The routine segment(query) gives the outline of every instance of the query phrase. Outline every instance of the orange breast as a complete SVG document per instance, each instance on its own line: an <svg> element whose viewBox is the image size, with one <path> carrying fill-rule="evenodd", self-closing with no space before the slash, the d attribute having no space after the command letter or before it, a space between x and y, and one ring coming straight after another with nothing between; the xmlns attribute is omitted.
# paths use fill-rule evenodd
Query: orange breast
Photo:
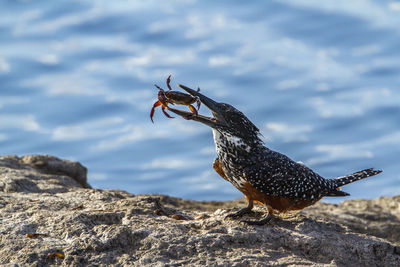
<svg viewBox="0 0 400 267"><path fill-rule="evenodd" d="M259 203L266 205L270 209L275 210L281 212L285 212L291 210L299 210L311 205L315 203L322 198L316 199L293 199L285 197L267 195L261 192L251 185L250 183L246 182L240 190L247 198Z"/></svg>
<svg viewBox="0 0 400 267"><path fill-rule="evenodd" d="M222 166L218 160L216 160L218 159L214 160L213 167L216 172L223 178L229 182L229 180L226 176L222 168Z"/></svg>

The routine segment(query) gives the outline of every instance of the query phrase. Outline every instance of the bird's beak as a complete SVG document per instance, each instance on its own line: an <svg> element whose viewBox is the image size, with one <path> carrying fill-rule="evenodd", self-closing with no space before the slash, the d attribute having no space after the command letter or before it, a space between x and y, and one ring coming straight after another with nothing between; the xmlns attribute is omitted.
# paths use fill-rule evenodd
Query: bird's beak
<svg viewBox="0 0 400 267"><path fill-rule="evenodd" d="M225 124L225 121L222 115L220 108L218 107L219 103L206 96L202 94L198 91L194 90L183 85L178 84L178 86L187 92L191 95L199 98L199 99L204 105L208 107L214 116L215 117L208 117L198 114L191 113L189 112L183 111L169 107L169 110L176 114L181 116L186 119L200 122L214 128L216 128L218 125Z"/></svg>

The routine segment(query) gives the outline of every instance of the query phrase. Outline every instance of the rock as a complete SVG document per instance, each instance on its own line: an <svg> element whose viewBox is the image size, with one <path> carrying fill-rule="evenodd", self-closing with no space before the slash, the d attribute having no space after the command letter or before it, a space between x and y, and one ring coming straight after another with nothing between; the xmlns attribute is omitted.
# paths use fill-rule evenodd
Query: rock
<svg viewBox="0 0 400 267"><path fill-rule="evenodd" d="M72 178L81 185L85 188L91 188L87 183L87 169L78 162L74 162L66 160L62 160L50 155L30 155L24 156L21 159L22 162L28 165L34 166L36 168L47 174L64 175Z"/></svg>
<svg viewBox="0 0 400 267"><path fill-rule="evenodd" d="M175 266L260 266L283 265L354 266L400 266L400 197L386 197L373 200L358 200L346 201L339 205L319 203L296 214L288 214L273 219L268 226L251 226L224 217L230 210L246 205L243 200L224 202L199 202L158 195L133 195L124 191L91 189L86 180L86 169L78 163L58 159L51 156L31 156L23 157L7 156L0 159L0 264L11 266L40 266L53 265L76 266L96 265ZM254 216L263 216L263 208L258 206Z"/></svg>
<svg viewBox="0 0 400 267"><path fill-rule="evenodd" d="M84 188L90 188L86 180L87 169L77 162L73 162L66 160L62 160L52 156L46 155L28 155L20 158L16 156L8 156L0 157L0 191L7 192L44 193L45 192L50 193L67 192L69 188L83 187Z"/></svg>

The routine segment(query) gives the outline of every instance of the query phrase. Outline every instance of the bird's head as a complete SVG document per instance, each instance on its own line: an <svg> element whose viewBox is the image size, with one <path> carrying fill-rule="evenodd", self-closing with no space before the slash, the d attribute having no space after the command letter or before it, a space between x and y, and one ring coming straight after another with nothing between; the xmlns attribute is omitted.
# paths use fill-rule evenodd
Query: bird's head
<svg viewBox="0 0 400 267"><path fill-rule="evenodd" d="M203 104L209 108L213 115L213 117L209 117L198 114L195 114L171 108L168 109L186 119L197 121L209 126L224 135L232 135L250 143L259 142L259 129L240 111L228 104L217 102L195 90L194 90L183 85L177 85L193 96L198 97Z"/></svg>

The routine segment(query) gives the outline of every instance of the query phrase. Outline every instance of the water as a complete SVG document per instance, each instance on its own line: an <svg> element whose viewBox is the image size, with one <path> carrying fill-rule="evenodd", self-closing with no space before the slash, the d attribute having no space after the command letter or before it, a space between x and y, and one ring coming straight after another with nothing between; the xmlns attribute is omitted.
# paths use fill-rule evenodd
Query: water
<svg viewBox="0 0 400 267"><path fill-rule="evenodd" d="M0 141L2 154L20 155L42 153L79 161L89 168L89 182L93 187L122 189L134 193L155 193L200 200L225 200L240 197L241 193L215 173L211 166L216 155L210 128L180 118L168 119L157 108L153 125L150 121L149 113L157 94L154 83L164 87L166 76L173 74L173 84L178 82L194 88L201 87L203 93L217 100L229 103L241 110L260 128L267 146L306 164L325 177L336 177L371 167L385 170L381 175L346 186L345 191L350 192L353 198L369 198L400 194L400 177L398 165L400 148L400 2L371 0L359 1L312 1L308 0L286 1L194 1L186 0L167 1L20 1L2 0L0 12ZM203 106L199 112L209 114Z"/></svg>

